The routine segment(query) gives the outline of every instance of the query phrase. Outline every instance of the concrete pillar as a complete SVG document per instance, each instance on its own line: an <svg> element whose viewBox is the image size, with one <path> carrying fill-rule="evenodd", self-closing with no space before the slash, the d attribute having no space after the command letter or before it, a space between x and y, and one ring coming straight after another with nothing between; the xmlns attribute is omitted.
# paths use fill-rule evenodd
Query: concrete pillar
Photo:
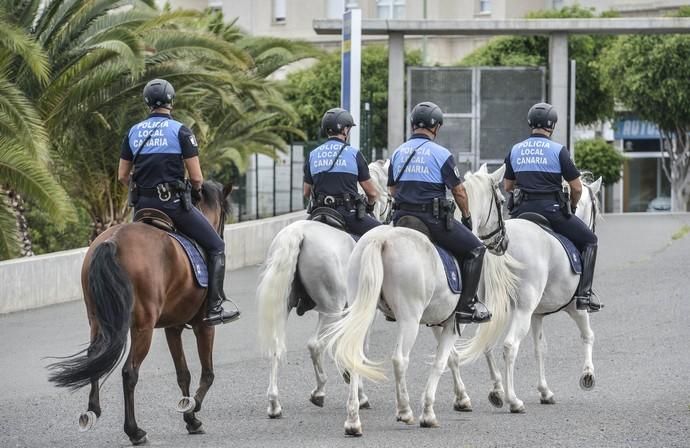
<svg viewBox="0 0 690 448"><path fill-rule="evenodd" d="M559 120L552 139L562 144L567 145L567 132L568 122L567 118L569 109L568 102L568 36L564 33L555 33L550 36L549 49L549 101L555 108L558 114Z"/></svg>
<svg viewBox="0 0 690 448"><path fill-rule="evenodd" d="M388 68L389 72L388 77L388 126L387 151L384 156L388 156L404 141L405 123L405 95L404 82L405 76L404 53L404 35L401 33L390 33L388 53L389 61Z"/></svg>

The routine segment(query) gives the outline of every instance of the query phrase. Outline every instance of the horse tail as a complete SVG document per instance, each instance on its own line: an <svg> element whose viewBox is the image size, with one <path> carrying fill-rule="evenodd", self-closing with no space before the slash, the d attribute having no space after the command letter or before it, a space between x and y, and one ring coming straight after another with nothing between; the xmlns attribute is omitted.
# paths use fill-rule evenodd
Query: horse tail
<svg viewBox="0 0 690 448"><path fill-rule="evenodd" d="M59 362L51 364L48 368L54 372L48 378L59 387L65 387L76 390L89 384L93 378L99 379L109 374L123 357L129 332L133 302L133 289L130 279L117 260L117 246L114 241L108 240L98 245L94 250L88 270L88 293L93 304L97 328L97 332L89 347Z"/></svg>
<svg viewBox="0 0 690 448"><path fill-rule="evenodd" d="M385 240L385 233L380 233L367 234L356 247L350 259L348 269L359 269L357 288L352 305L345 312L343 318L328 328L324 337L327 341L327 348L334 360L338 369L357 373L374 381L382 380L386 378L379 363L371 362L366 356L364 352L365 341L368 331L374 320L383 282L384 273L382 257Z"/></svg>
<svg viewBox="0 0 690 448"><path fill-rule="evenodd" d="M264 265L257 290L258 312L258 339L261 352L270 357L276 356L282 358L286 350L286 324L289 310L288 303L297 265L301 245L304 238L304 232L301 226L288 226L277 234L270 246L267 259Z"/></svg>
<svg viewBox="0 0 690 448"><path fill-rule="evenodd" d="M479 325L475 334L470 339L457 341L456 347L461 361L461 365L476 361L484 353L494 347L500 337L503 333L510 317L511 300L516 300L518 285L518 277L516 273L522 267L520 263L507 253L501 256L497 256L487 252L484 263L482 279L485 293L486 304L493 316L490 322Z"/></svg>

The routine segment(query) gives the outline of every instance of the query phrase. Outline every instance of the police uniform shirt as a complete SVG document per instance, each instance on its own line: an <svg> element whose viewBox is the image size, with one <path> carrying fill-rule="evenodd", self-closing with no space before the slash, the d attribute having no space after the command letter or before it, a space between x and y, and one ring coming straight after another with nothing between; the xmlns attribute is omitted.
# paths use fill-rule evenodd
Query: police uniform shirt
<svg viewBox="0 0 690 448"><path fill-rule="evenodd" d="M553 192L560 191L562 187L562 178L569 182L579 177L580 173L574 164L566 147L549 139L549 137L542 135L533 135L525 140L513 146L505 160L506 167L505 178L516 182L516 187L527 192Z"/></svg>
<svg viewBox="0 0 690 448"><path fill-rule="evenodd" d="M422 134L413 134L409 140L396 149L390 159L388 178L388 186L396 186L395 199L397 203L422 204L429 203L435 198L446 198L446 187L452 189L461 183L453 156L446 148L432 141L426 136ZM403 167L414 151L412 158L401 176L400 173ZM397 184L394 182L400 175Z"/></svg>
<svg viewBox="0 0 690 448"><path fill-rule="evenodd" d="M340 196L347 194L354 196L358 195L357 183L370 180L370 174L366 160L359 150L348 145L343 149L336 161L336 157L345 143L337 138L330 138L323 144L310 152L309 156L304 165L304 182L313 186L314 195L322 194L327 195ZM333 164L333 169L328 170Z"/></svg>
<svg viewBox="0 0 690 448"><path fill-rule="evenodd" d="M185 176L185 169L183 159L194 157L198 155L198 145L193 133L181 123L172 119L169 115L160 113L153 113L145 120L133 126L123 141L121 149L121 159L132 161L138 150L139 154L136 158L133 176L133 180L140 186L144 188L152 188L161 183L183 180ZM142 148L141 146L150 134L151 135Z"/></svg>

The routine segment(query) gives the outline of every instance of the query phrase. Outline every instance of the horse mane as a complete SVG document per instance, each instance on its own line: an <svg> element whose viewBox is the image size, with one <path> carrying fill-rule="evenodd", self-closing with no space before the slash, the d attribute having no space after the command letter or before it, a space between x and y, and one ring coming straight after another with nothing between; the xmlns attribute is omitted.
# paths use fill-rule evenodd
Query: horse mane
<svg viewBox="0 0 690 448"><path fill-rule="evenodd" d="M478 171L474 173L468 171L464 176L464 185L468 196L468 200L469 204L476 204L480 203L480 192L482 187L482 183L480 177L489 177L488 173Z"/></svg>
<svg viewBox="0 0 690 448"><path fill-rule="evenodd" d="M218 182L211 180L205 180L202 185L202 201L208 204L220 204L224 213L228 215L231 211L231 207L229 197L224 197L223 186Z"/></svg>

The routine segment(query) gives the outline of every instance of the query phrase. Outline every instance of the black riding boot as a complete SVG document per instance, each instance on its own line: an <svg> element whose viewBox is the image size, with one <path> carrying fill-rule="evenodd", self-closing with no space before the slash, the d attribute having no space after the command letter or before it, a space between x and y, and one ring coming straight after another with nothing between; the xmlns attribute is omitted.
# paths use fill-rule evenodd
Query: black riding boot
<svg viewBox="0 0 690 448"><path fill-rule="evenodd" d="M461 264L462 286L462 290L460 298L456 308L456 323L481 323L489 321L492 317L490 312L484 304L478 300L476 296L481 276L484 255L486 250L483 245L469 252Z"/></svg>
<svg viewBox="0 0 690 448"><path fill-rule="evenodd" d="M599 311L603 306L592 292L592 286L597 250L597 245L586 245L582 253L582 263L583 265L581 277L575 294L576 302L576 306L578 310L587 310L591 312Z"/></svg>
<svg viewBox="0 0 690 448"><path fill-rule="evenodd" d="M209 325L214 325L231 322L239 318L240 314L239 310L225 311L222 306L223 301L227 300L224 291L223 286L225 274L225 253L209 255L208 260L208 265L209 281L207 293L207 316L203 321Z"/></svg>

